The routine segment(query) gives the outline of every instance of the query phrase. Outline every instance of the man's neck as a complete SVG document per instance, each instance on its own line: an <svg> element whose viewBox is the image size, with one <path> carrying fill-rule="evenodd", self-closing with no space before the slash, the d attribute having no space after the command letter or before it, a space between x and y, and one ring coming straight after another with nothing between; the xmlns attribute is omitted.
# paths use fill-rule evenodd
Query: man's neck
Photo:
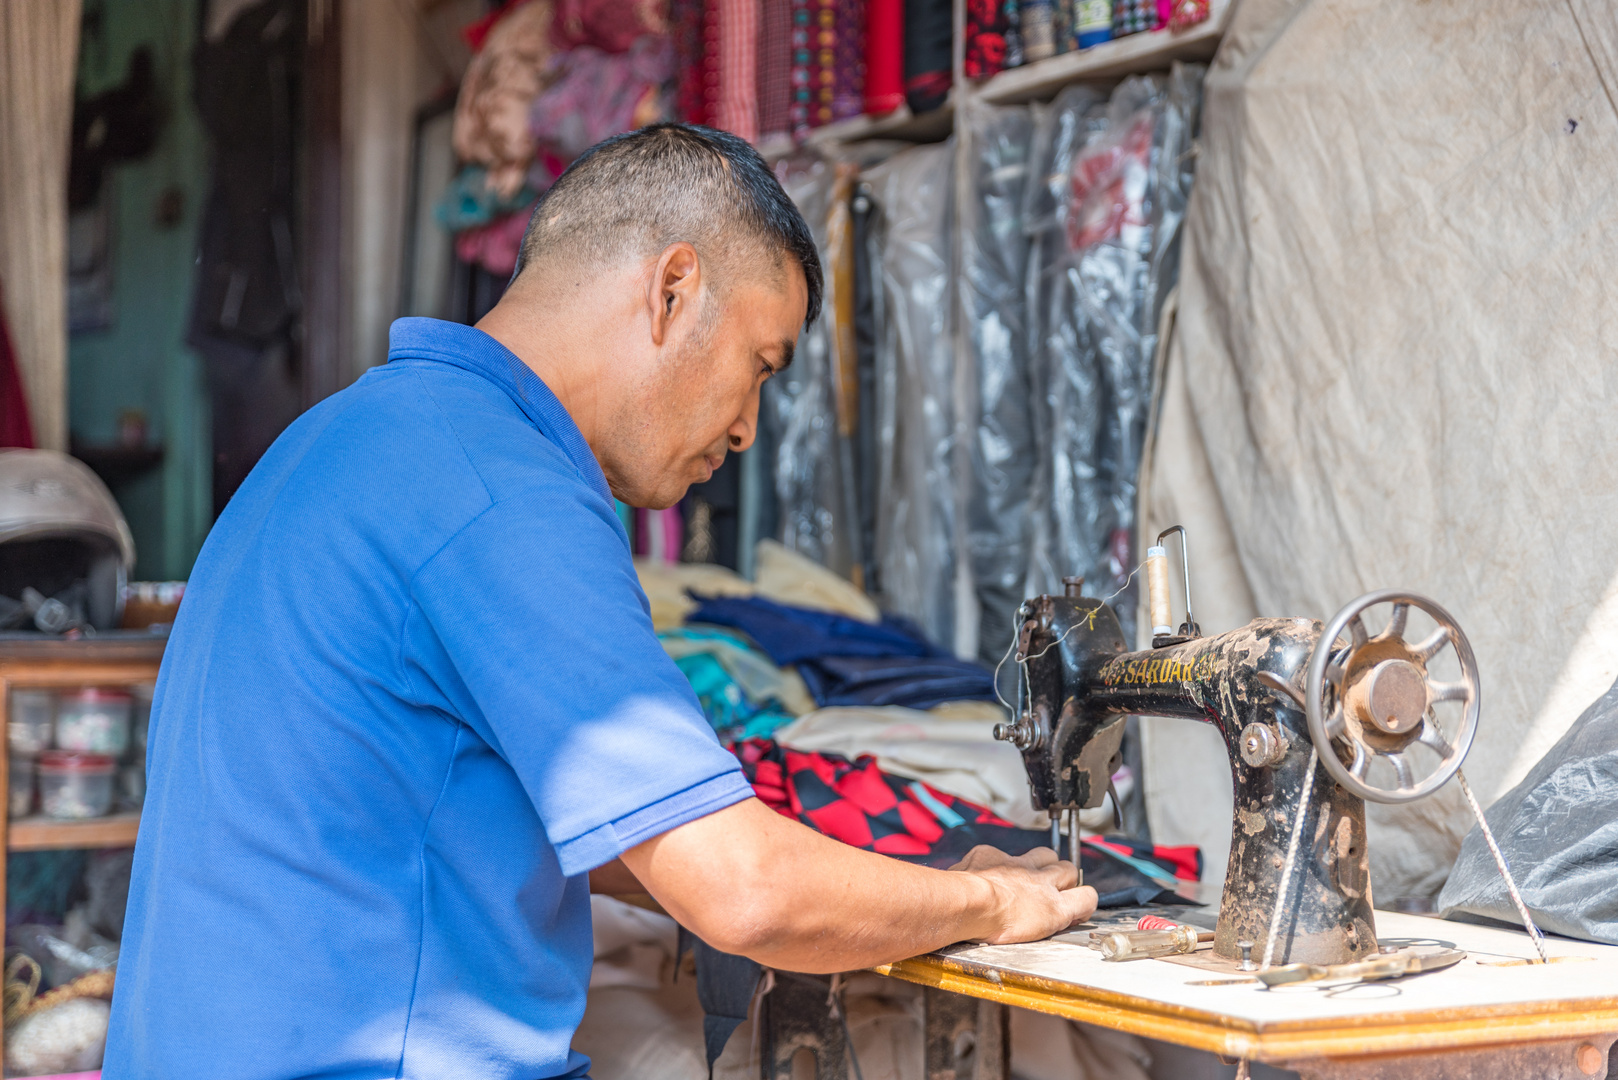
<svg viewBox="0 0 1618 1080"><path fill-rule="evenodd" d="M601 454L597 443L612 408L603 391L609 391L613 380L601 378L602 336L590 324L597 320L579 313L592 310L587 301L560 302L559 298L534 294L540 290L529 287L516 297L509 293L475 325L514 354L544 382L570 416L599 461Z"/></svg>

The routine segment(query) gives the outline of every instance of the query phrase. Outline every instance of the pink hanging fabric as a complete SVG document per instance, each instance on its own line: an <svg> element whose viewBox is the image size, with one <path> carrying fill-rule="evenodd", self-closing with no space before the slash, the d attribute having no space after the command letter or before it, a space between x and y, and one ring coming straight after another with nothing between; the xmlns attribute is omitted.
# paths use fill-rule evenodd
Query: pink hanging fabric
<svg viewBox="0 0 1618 1080"><path fill-rule="evenodd" d="M755 143L758 138L757 70L760 0L718 0L718 76L717 97L712 106L713 125Z"/></svg>

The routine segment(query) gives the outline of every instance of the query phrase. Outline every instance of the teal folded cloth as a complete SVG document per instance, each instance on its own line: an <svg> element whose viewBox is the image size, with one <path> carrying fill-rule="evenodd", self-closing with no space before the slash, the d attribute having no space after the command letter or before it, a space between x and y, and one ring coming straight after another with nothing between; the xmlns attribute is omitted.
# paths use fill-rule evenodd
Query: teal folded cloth
<svg viewBox="0 0 1618 1080"><path fill-rule="evenodd" d="M667 631L658 636L692 686L710 724L725 741L769 737L774 731L795 719L797 714L782 699L790 696L787 675L739 634L714 628L685 628Z"/></svg>

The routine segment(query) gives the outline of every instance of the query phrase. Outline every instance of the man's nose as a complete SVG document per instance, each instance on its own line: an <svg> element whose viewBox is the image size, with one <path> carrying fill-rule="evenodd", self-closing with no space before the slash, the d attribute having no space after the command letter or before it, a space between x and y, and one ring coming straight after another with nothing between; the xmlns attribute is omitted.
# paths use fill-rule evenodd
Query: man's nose
<svg viewBox="0 0 1618 1080"><path fill-rule="evenodd" d="M741 413L728 430L729 451L739 453L747 449L755 442L760 398L759 389L754 389L748 398Z"/></svg>

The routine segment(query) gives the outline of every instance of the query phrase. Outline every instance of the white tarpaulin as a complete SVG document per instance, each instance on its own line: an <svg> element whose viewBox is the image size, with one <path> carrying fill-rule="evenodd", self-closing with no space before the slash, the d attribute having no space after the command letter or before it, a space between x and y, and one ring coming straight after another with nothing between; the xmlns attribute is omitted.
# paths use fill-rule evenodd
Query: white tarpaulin
<svg viewBox="0 0 1618 1080"><path fill-rule="evenodd" d="M1198 615L1205 632L1220 632L1254 615L1329 617L1349 600L1378 587L1405 587L1446 605L1471 639L1482 675L1482 722L1465 771L1485 805L1516 782L1618 674L1618 452L1612 416L1618 388L1618 18L1603 0L1244 0L1207 79L1197 178L1188 215L1178 320L1143 509L1143 534L1180 520L1191 529ZM1211 728L1146 721L1148 807L1158 842L1201 842L1216 876L1227 852L1230 780ZM1373 879L1378 900L1436 893L1472 820L1453 782L1425 803L1370 807Z"/></svg>

